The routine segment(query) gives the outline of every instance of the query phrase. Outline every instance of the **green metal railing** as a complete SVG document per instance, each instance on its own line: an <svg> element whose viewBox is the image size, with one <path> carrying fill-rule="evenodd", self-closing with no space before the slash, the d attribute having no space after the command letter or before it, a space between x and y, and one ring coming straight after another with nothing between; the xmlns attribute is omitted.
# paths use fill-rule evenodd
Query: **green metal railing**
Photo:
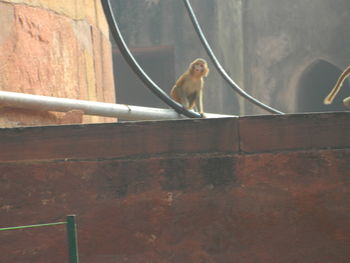
<svg viewBox="0 0 350 263"><path fill-rule="evenodd" d="M21 229L34 228L52 226L61 225L66 224L67 233L68 241L69 259L69 263L79 263L78 249L77 236L77 229L75 215L68 215L65 222L60 222L41 224L32 225L20 226L12 227L0 228L0 231L17 230Z"/></svg>

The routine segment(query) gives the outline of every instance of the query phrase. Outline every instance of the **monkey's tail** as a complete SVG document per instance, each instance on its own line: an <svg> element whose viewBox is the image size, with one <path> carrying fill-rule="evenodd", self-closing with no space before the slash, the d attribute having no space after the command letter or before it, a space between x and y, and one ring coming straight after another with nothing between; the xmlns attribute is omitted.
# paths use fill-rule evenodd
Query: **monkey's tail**
<svg viewBox="0 0 350 263"><path fill-rule="evenodd" d="M336 96L340 90L343 84L345 79L350 75L350 65L340 76L337 81L334 87L328 95L324 100L324 104L329 105L327 104L331 104Z"/></svg>

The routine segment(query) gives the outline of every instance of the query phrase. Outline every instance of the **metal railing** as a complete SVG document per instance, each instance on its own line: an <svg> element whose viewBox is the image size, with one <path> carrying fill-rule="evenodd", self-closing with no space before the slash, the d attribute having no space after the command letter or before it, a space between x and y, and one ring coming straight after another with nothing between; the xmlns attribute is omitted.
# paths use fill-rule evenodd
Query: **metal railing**
<svg viewBox="0 0 350 263"><path fill-rule="evenodd" d="M77 238L77 229L75 215L68 215L66 219L66 221L60 222L50 223L40 224L30 225L11 227L0 228L0 231L18 230L23 229L33 228L46 227L60 225L66 225L68 241L68 245L69 263L79 263L78 247Z"/></svg>
<svg viewBox="0 0 350 263"><path fill-rule="evenodd" d="M133 121L136 120L157 120L180 119L184 117L172 109L167 109L155 108L108 103L73 99L62 98L47 96L36 95L20 93L4 91L0 91L0 106L7 107L36 110L41 111L46 111L67 112L73 110L79 110L84 113L82 114L109 117L115 117L121 120ZM232 115L223 115L219 114L205 113L206 118L236 117Z"/></svg>

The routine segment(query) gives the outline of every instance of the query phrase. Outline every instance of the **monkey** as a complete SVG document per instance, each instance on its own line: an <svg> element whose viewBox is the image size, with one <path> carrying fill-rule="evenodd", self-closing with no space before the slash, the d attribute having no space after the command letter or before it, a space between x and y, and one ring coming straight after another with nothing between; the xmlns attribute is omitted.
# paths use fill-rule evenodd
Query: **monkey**
<svg viewBox="0 0 350 263"><path fill-rule="evenodd" d="M324 104L328 104L327 105L332 103L335 97L338 93L343 84L345 79L349 76L350 76L350 65L347 69L346 68L342 74L341 74L332 90L331 91L324 100ZM343 102L346 107L348 107L350 106L349 102L350 96L349 98L345 98Z"/></svg>
<svg viewBox="0 0 350 263"><path fill-rule="evenodd" d="M181 104L187 109L193 109L200 113L203 117L204 112L203 103L203 96L204 80L203 78L208 76L209 72L208 64L204 59L198 58L191 63L188 68L187 71L180 76L171 90L170 97L176 101Z"/></svg>

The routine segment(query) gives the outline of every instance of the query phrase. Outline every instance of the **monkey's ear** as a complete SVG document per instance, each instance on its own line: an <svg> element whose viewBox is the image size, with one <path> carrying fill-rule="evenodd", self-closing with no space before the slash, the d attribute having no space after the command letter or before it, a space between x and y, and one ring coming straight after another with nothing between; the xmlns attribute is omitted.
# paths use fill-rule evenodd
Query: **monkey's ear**
<svg viewBox="0 0 350 263"><path fill-rule="evenodd" d="M209 73L209 69L207 65L206 66L204 70L204 77L207 77Z"/></svg>

